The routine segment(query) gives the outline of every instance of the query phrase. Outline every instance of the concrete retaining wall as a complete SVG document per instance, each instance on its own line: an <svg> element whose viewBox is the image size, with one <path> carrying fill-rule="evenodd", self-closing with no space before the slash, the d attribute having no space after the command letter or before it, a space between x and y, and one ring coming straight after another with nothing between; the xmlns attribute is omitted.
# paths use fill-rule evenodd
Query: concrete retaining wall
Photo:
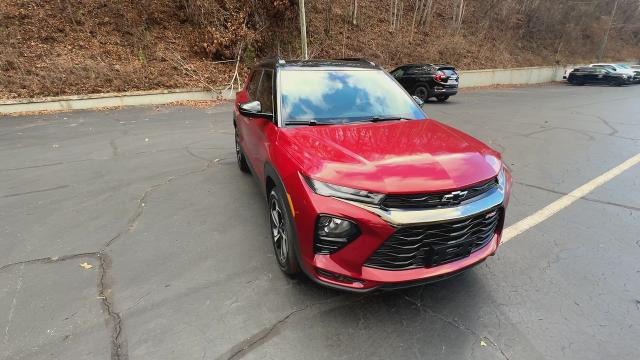
<svg viewBox="0 0 640 360"><path fill-rule="evenodd" d="M121 93L109 93L31 99L0 100L0 114L7 114L27 112L46 111L58 111L88 109L111 107L145 105L155 105L166 104L178 101L195 100L195 101L204 100L231 99L236 94L229 91L223 92L222 90L210 91L202 91L202 89L178 89L176 90L144 91Z"/></svg>
<svg viewBox="0 0 640 360"><path fill-rule="evenodd" d="M460 88L499 85L507 85L536 84L557 81L561 81L564 73L567 68L571 68L574 66L551 66L547 67L534 67L503 69L474 70L464 71L460 71Z"/></svg>

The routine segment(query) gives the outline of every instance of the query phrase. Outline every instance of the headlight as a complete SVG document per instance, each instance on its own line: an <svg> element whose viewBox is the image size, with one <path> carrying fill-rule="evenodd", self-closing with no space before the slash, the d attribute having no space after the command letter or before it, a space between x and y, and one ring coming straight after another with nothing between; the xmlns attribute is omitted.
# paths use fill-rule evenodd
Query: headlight
<svg viewBox="0 0 640 360"><path fill-rule="evenodd" d="M309 178L305 179L314 192L320 195L356 201L371 204L378 204L384 196L384 194L370 192L363 190L355 189L337 185L322 182Z"/></svg>
<svg viewBox="0 0 640 360"><path fill-rule="evenodd" d="M506 180L505 169L505 165L503 165L502 164L501 169L497 177L498 183L500 187L504 189L506 186Z"/></svg>

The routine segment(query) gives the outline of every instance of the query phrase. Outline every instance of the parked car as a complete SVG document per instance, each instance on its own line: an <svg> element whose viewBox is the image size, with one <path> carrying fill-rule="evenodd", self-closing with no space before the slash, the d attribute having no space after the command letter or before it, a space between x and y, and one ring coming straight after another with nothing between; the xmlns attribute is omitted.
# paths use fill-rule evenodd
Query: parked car
<svg viewBox="0 0 640 360"><path fill-rule="evenodd" d="M640 65L631 65L630 67L634 72L634 77L639 83L640 81Z"/></svg>
<svg viewBox="0 0 640 360"><path fill-rule="evenodd" d="M576 68L565 68L565 71L564 71L562 79L564 80L568 79L568 75Z"/></svg>
<svg viewBox="0 0 640 360"><path fill-rule="evenodd" d="M302 271L315 281L326 286L356 291L411 286L446 278L478 264L496 252L500 242L510 192L511 176L498 153L473 137L428 118L419 104L381 67L364 60L313 60L297 61L269 60L259 64L251 72L245 86L236 96L233 120L237 161L241 170L253 173L266 197L271 236L277 264L284 273L292 275Z"/></svg>
<svg viewBox="0 0 640 360"><path fill-rule="evenodd" d="M628 75L616 72L613 71L606 67L580 67L573 70L569 75L567 81L572 84L577 85L582 85L590 83L595 83L606 84L614 86L620 86L628 83Z"/></svg>
<svg viewBox="0 0 640 360"><path fill-rule="evenodd" d="M621 66L620 64L604 63L599 63L597 64L591 64L590 67L605 68L613 72L624 75L623 77L627 83L633 83L635 74L630 68Z"/></svg>
<svg viewBox="0 0 640 360"><path fill-rule="evenodd" d="M393 77L411 94L418 97L424 101L435 97L438 101L443 102L450 98L449 97L458 94L459 76L455 68L452 66L440 64L407 64L399 67L390 72Z"/></svg>
<svg viewBox="0 0 640 360"><path fill-rule="evenodd" d="M632 76L632 80L635 84L636 83L640 82L640 67L634 70L633 66L632 66L625 64L615 64L619 67L623 69L628 70L628 73Z"/></svg>

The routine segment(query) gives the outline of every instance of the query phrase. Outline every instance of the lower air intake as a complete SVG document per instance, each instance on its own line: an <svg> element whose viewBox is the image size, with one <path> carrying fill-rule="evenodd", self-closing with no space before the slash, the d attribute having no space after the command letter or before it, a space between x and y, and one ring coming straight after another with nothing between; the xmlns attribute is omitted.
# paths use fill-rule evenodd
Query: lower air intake
<svg viewBox="0 0 640 360"><path fill-rule="evenodd" d="M376 251L365 263L365 266L388 270L404 270L416 268L432 267L455 261L466 257L488 244L494 236L503 216L503 209L499 207L466 218L423 225L415 225L398 228Z"/></svg>

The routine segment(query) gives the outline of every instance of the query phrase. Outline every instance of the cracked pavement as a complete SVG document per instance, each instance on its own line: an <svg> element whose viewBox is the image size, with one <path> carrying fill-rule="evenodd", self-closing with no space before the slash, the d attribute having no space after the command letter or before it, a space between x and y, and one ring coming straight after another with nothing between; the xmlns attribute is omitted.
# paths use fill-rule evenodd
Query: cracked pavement
<svg viewBox="0 0 640 360"><path fill-rule="evenodd" d="M205 110L185 107L145 107L0 118L0 359L556 359L637 359L640 349L640 169L636 166L507 244L497 254L476 268L452 279L418 288L361 295L321 288L305 278L290 279L280 273L273 257L263 200L254 180L238 172L234 157L229 104ZM476 136L503 153L513 171L515 183L507 223L516 222L640 151L640 85L620 88L553 86L464 92L442 104L430 102L424 108L433 117ZM86 262L94 267L87 270L78 264Z"/></svg>

